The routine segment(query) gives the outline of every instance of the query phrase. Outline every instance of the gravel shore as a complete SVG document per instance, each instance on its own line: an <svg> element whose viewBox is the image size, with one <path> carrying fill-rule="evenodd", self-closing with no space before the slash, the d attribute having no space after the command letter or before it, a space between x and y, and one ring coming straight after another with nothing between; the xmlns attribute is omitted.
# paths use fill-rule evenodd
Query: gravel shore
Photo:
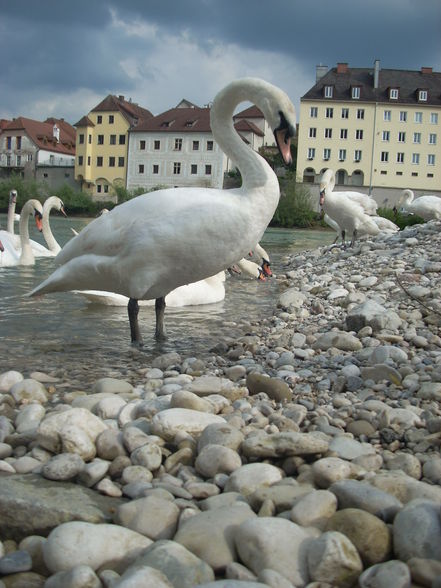
<svg viewBox="0 0 441 588"><path fill-rule="evenodd" d="M241 338L218 341L207 358L187 357L174 352L156 356L148 366L144 362L129 376L98 379L90 389L75 390L55 373L21 373L13 369L0 375L0 587L91 588L215 588L324 588L328 587L395 588L418 587L441 588L441 222L433 221L391 235L360 241L347 250L326 247L285 258L276 278L284 289L271 315L252 325Z"/></svg>

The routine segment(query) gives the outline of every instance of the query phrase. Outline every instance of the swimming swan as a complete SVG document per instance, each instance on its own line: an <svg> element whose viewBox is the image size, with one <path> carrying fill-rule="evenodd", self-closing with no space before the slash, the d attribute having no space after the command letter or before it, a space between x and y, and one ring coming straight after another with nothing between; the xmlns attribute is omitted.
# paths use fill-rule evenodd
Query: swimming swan
<svg viewBox="0 0 441 588"><path fill-rule="evenodd" d="M441 219L441 198L434 195L424 195L414 199L414 195L413 191L409 189L404 189L401 195L398 203L400 207L402 207L409 212L418 215L426 221L434 219Z"/></svg>
<svg viewBox="0 0 441 588"><path fill-rule="evenodd" d="M0 254L0 267L11 267L19 265L34 265L35 261L35 257L32 248L29 237L29 229L28 225L30 216L34 214L37 227L41 231L41 217L43 210L40 202L35 199L29 199L22 208L19 226L21 249L17 251L11 239L7 238L12 236L6 231L0 231L0 238L3 249Z"/></svg>
<svg viewBox="0 0 441 588"><path fill-rule="evenodd" d="M359 198L352 198L343 192L333 192L332 189L333 184L332 179L334 175L333 170L327 169L322 176L320 184L320 205L328 216L337 223L341 230L342 240L344 245L345 235L347 231L352 235L351 246L353 246L358 233L376 235L381 231L366 210L365 206L359 202Z"/></svg>
<svg viewBox="0 0 441 588"><path fill-rule="evenodd" d="M185 187L161 190L142 195L118 205L109 212L95 219L66 244L55 260L59 268L29 294L34 295L57 291L97 289L119 293L129 297L128 310L132 344L143 345L138 323L139 300L155 298L156 320L155 337L165 337L164 324L165 296L177 287L213 276L247 255L260 240L276 209L280 194L278 180L274 172L266 161L244 143L234 128L232 119L236 106L244 101L250 101L259 107L274 132L276 142L286 164L291 164L290 141L295 131L295 110L287 95L280 89L260 79L244 78L231 83L218 93L211 108L211 130L218 146L239 168L243 181L241 188L229 190Z"/></svg>

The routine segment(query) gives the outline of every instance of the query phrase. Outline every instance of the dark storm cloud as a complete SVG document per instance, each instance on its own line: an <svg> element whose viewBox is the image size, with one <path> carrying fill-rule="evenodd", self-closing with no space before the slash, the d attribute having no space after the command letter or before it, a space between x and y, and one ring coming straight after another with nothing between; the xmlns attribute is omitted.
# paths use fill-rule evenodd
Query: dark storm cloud
<svg viewBox="0 0 441 588"><path fill-rule="evenodd" d="M441 70L441 2L437 0L238 0L75 0L22 0L19 4L0 0L0 51L3 56L0 80L0 118L22 115L36 117L35 110L41 109L40 119L50 115L64 115L59 110L66 107L66 118L79 118L108 93L120 93L147 96L142 104L157 112L172 105L190 89L189 99L207 101L213 98L215 73L211 72L212 80L208 81L210 52L217 48L231 47L225 67L231 69L232 75L264 72L270 77L278 71L289 72L295 101L314 83L316 65L320 62L332 67L339 61L346 61L354 67L370 67L378 57L383 68L418 69L424 65ZM170 46L180 38L193 45L188 55L177 41L174 55ZM187 76L193 77L192 84L178 75L183 66L188 67ZM150 34L143 34L142 24L152 28ZM142 83L146 81L152 84L148 93ZM199 57L209 63L200 68ZM193 68L181 60L194 60ZM263 66L265 54L271 55Z"/></svg>

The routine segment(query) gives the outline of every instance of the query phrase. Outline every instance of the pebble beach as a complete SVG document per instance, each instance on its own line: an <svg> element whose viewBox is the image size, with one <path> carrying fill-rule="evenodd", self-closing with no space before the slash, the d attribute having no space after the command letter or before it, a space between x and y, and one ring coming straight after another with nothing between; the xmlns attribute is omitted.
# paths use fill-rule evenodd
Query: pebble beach
<svg viewBox="0 0 441 588"><path fill-rule="evenodd" d="M288 256L275 271L282 290L271 314L247 326L242 336L218 340L203 358L172 352L159 354L147 363L141 352L133 351L132 370L82 386L65 381L56 371L48 373L10 369L0 374L0 588L352 588L441 588L441 221L431 221L396 233L358 241L353 248L323 247Z"/></svg>

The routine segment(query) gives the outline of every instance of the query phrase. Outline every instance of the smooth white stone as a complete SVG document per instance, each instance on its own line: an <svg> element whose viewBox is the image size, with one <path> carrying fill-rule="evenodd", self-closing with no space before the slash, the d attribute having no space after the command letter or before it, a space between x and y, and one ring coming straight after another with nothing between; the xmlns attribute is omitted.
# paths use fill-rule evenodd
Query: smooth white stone
<svg viewBox="0 0 441 588"><path fill-rule="evenodd" d="M215 423L225 423L225 419L217 415L197 411L183 408L170 408L156 414L152 420L152 433L153 433L167 440L171 441L178 432L185 432L191 435L199 436L208 425Z"/></svg>

